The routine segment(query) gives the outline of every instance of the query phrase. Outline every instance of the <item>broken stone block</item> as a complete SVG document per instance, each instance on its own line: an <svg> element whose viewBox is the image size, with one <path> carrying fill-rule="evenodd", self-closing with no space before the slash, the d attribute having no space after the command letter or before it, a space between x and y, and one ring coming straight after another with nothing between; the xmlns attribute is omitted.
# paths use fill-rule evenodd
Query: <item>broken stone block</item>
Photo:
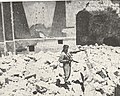
<svg viewBox="0 0 120 96"><path fill-rule="evenodd" d="M49 82L49 78L46 78L40 77L40 80L45 82Z"/></svg>
<svg viewBox="0 0 120 96"><path fill-rule="evenodd" d="M44 63L50 65L51 64L50 61L47 61Z"/></svg>
<svg viewBox="0 0 120 96"><path fill-rule="evenodd" d="M57 79L56 82L56 86L60 87L60 81L61 83L60 79Z"/></svg>
<svg viewBox="0 0 120 96"><path fill-rule="evenodd" d="M12 75L15 77L19 77L21 75L17 74Z"/></svg>
<svg viewBox="0 0 120 96"><path fill-rule="evenodd" d="M4 71L0 70L0 76L4 73L2 72Z"/></svg>
<svg viewBox="0 0 120 96"><path fill-rule="evenodd" d="M119 72L117 70L116 72L115 70L114 75L119 76L120 76Z"/></svg>
<svg viewBox="0 0 120 96"><path fill-rule="evenodd" d="M102 94L104 94L104 90L102 88L96 89L98 88L94 89Z"/></svg>
<svg viewBox="0 0 120 96"><path fill-rule="evenodd" d="M79 80L74 81L74 80L71 82L78 84L80 84L82 92L84 93L85 89L84 83L79 81Z"/></svg>
<svg viewBox="0 0 120 96"><path fill-rule="evenodd" d="M0 69L2 72L6 72L6 69L0 68Z"/></svg>
<svg viewBox="0 0 120 96"><path fill-rule="evenodd" d="M7 64L3 65L5 64L1 64L0 67L0 68L3 72L7 72L5 71L11 67Z"/></svg>
<svg viewBox="0 0 120 96"><path fill-rule="evenodd" d="M33 94L36 95L37 93L37 91L33 91Z"/></svg>
<svg viewBox="0 0 120 96"><path fill-rule="evenodd" d="M30 59L35 61L36 63L37 59L34 57L28 56L29 59L30 57Z"/></svg>
<svg viewBox="0 0 120 96"><path fill-rule="evenodd" d="M3 83L0 82L0 90L2 88L3 84Z"/></svg>
<svg viewBox="0 0 120 96"><path fill-rule="evenodd" d="M9 61L3 61L2 64L9 64L11 62Z"/></svg>
<svg viewBox="0 0 120 96"><path fill-rule="evenodd" d="M57 92L59 91L55 92L53 90L50 94L49 92L49 95L54 95L54 96L61 93Z"/></svg>
<svg viewBox="0 0 120 96"><path fill-rule="evenodd" d="M51 65L49 66L53 68L53 69L57 69L58 65Z"/></svg>
<svg viewBox="0 0 120 96"><path fill-rule="evenodd" d="M36 85L36 91L42 94L43 94L47 92L47 88L45 87Z"/></svg>
<svg viewBox="0 0 120 96"><path fill-rule="evenodd" d="M28 57L24 58L25 61L29 62L30 60L30 58L26 58Z"/></svg>
<svg viewBox="0 0 120 96"><path fill-rule="evenodd" d="M36 78L36 74L32 74L32 75L27 76L23 79L28 79L33 77Z"/></svg>
<svg viewBox="0 0 120 96"><path fill-rule="evenodd" d="M102 70L95 73L99 75L103 78L105 78L108 77L104 74Z"/></svg>
<svg viewBox="0 0 120 96"><path fill-rule="evenodd" d="M8 84L9 84L9 79L7 78L5 78L5 83Z"/></svg>

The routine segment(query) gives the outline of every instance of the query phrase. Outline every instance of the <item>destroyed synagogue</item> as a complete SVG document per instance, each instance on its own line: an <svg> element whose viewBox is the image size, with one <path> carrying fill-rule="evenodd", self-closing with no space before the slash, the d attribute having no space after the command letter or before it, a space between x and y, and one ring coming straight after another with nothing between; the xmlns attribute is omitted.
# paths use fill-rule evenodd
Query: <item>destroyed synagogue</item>
<svg viewBox="0 0 120 96"><path fill-rule="evenodd" d="M5 2L0 0L0 96L120 96L120 0L61 0L63 1L55 0L48 1L9 1Z"/></svg>

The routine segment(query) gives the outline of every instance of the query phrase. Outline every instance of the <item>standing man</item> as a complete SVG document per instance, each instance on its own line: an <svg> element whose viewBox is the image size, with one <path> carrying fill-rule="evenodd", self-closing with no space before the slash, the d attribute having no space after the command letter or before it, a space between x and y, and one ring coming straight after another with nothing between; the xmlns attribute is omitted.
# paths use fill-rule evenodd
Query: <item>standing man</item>
<svg viewBox="0 0 120 96"><path fill-rule="evenodd" d="M64 45L63 48L62 52L61 53L61 57L60 55L59 62L62 63L63 63L64 77L65 75L64 80L65 84L70 84L70 82L68 82L69 76L70 78L71 70L71 64L72 58L70 53L68 53L69 46L68 45Z"/></svg>

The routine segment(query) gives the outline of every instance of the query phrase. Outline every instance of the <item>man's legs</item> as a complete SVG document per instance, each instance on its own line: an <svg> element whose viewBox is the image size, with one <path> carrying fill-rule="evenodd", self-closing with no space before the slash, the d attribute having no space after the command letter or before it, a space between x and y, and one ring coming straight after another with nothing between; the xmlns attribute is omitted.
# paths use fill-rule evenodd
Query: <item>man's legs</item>
<svg viewBox="0 0 120 96"><path fill-rule="evenodd" d="M64 74L65 77L64 80L66 83L69 78L71 73L71 64L66 64L63 66Z"/></svg>

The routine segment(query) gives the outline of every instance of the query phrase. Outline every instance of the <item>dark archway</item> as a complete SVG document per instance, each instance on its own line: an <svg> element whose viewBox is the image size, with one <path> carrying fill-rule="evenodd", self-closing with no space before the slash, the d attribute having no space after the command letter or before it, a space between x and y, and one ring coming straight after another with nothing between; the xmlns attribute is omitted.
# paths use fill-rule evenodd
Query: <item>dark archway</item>
<svg viewBox="0 0 120 96"><path fill-rule="evenodd" d="M84 35L85 37L89 35L89 23L91 14L86 10L85 9L83 10L78 12L78 14L76 16L76 44L79 45L84 45L87 41L88 40L84 39Z"/></svg>

